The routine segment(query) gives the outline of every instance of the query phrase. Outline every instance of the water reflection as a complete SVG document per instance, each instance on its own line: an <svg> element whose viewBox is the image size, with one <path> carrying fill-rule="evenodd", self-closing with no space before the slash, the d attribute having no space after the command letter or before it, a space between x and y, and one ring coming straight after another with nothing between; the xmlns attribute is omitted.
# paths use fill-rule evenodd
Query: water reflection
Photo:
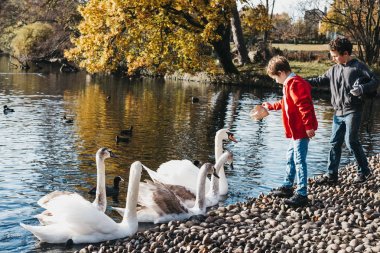
<svg viewBox="0 0 380 253"><path fill-rule="evenodd" d="M205 162L214 161L214 136L217 130L228 127L240 141L236 144L228 143L224 146L234 153L234 170L226 170L230 188L230 192L223 205L257 196L261 192L267 192L281 183L284 175L285 156L288 143L284 136L280 112L272 112L264 121L252 121L248 113L256 104L279 99L281 91L220 86L180 82L134 81L116 77L92 77L84 73L70 74L59 74L53 69L40 75L0 74L0 102L15 109L14 113L0 116L0 166L0 216L1 222L0 249L9 252L65 252L62 246L36 244L35 238L19 226L18 222L37 223L33 216L43 210L35 203L41 196L54 190L76 191L92 201L92 197L86 193L96 184L95 153L100 146L110 147L120 158L106 160L107 184L112 185L113 177L121 175L127 182L130 164L137 159L154 170L163 162L173 159L187 159ZM328 97L317 95L314 100L319 124L317 135L310 143L308 159L310 176L321 173L325 170L331 128L332 110ZM370 107L366 107L366 118L360 133L366 154L371 155L379 152L380 127L379 100L375 100L370 113ZM131 126L135 127L129 143L115 143L115 137L120 131ZM118 204L109 198L110 205L124 206L127 183L122 184ZM6 60L0 56L0 73L8 72ZM65 124L61 117L65 114L74 117L74 124ZM345 149L342 163L348 163L352 158ZM199 103L191 103L192 96L199 97ZM119 219L115 214L107 211L114 219Z"/></svg>

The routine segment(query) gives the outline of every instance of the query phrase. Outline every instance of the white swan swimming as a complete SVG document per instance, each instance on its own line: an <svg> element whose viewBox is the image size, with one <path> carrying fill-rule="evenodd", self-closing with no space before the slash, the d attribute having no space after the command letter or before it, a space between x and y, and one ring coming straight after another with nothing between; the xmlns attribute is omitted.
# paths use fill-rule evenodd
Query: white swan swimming
<svg viewBox="0 0 380 253"><path fill-rule="evenodd" d="M41 242L56 243L65 243L71 239L74 243L94 243L121 238L133 235L137 231L138 227L137 212L136 208L138 199L138 195L142 169L142 163L137 161L131 165L129 177L128 191L126 201L126 211L121 222L117 223L101 211L96 208L91 202L83 201L83 197L75 193L69 194L63 194L54 198L45 205L51 213L58 218L56 223L44 226L33 226L20 223L22 227L28 230L36 236Z"/></svg>
<svg viewBox="0 0 380 253"><path fill-rule="evenodd" d="M170 193L166 193L166 195L170 194L174 194L173 198L176 198L182 202L185 207L190 208L195 205L196 197L196 189L194 194L193 192L194 191L183 186L167 184L163 183L158 180L153 181L158 184L162 184ZM218 178L212 174L211 188L205 198L205 203L206 207L212 206L216 205L219 201L219 187ZM217 175L218 173L225 163L232 164L233 160L233 154L229 151L225 151L222 155L218 160L214 167ZM137 215L139 222L150 222L159 218L154 212L153 216L149 210L139 210ZM114 207L110 208L116 211L123 217L125 208ZM145 170L149 171L149 174L155 174L155 172L144 166ZM142 196L143 192L139 195ZM150 184L150 182L147 183Z"/></svg>
<svg viewBox="0 0 380 253"><path fill-rule="evenodd" d="M100 211L105 212L107 206L107 202L105 180L105 159L115 156L113 152L107 148L100 148L96 154L97 178L96 196L92 204L100 210ZM72 192L62 191L56 191L46 195L40 199L37 203L42 207L46 209L47 204L55 198L61 195L72 195ZM40 222L41 224L46 225L54 223L56 218L52 214L48 209L43 212L35 216ZM87 200L83 200L87 202Z"/></svg>
<svg viewBox="0 0 380 253"><path fill-rule="evenodd" d="M196 189L188 188L186 186L170 184L166 184L164 181L166 180L162 176L156 172L145 167L145 168L152 177L155 182L159 182L163 184L168 188L188 207L194 206ZM210 187L209 191L206 196L206 205L207 207L215 205L219 202L219 185L218 178L213 175L212 174ZM231 151L226 151L219 157L215 165L216 174L218 174L223 167L225 163L232 165L233 159L233 155ZM208 178L204 181L209 182Z"/></svg>
<svg viewBox="0 0 380 253"><path fill-rule="evenodd" d="M187 160L172 160L167 162L160 165L155 174L148 172L151 178L158 181L166 184L181 185L189 189L193 189L193 193L195 193L198 171L199 173L199 168L192 163L191 161ZM237 142L233 134L227 129L222 129L216 132L215 139L215 161L217 161L223 153L223 140L229 140ZM228 191L228 184L223 165L218 173L219 179L219 195L226 195ZM206 181L206 188L210 190L210 181L208 178Z"/></svg>
<svg viewBox="0 0 380 253"><path fill-rule="evenodd" d="M199 170L197 182L196 198L193 207L188 207L164 184L157 182L148 181L147 183L140 183L139 204L143 207L137 213L138 220L142 222L150 222L159 223L174 220L180 220L188 218L194 215L202 214L206 213L205 182L208 174L215 174L215 167L210 163L205 163Z"/></svg>

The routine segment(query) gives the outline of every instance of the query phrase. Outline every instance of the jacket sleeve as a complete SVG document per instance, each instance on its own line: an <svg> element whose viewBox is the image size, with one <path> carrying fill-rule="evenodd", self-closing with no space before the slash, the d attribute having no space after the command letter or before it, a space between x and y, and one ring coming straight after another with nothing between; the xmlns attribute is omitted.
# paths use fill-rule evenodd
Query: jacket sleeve
<svg viewBox="0 0 380 253"><path fill-rule="evenodd" d="M291 97L299 111L300 112L303 123L305 126L306 130L310 130L312 129L317 130L314 127L313 120L315 116L313 114L315 113L313 107L310 89L308 84L307 83L296 80L291 86L289 90L289 93Z"/></svg>
<svg viewBox="0 0 380 253"><path fill-rule="evenodd" d="M282 99L278 101L274 103L273 102L272 108L268 108L271 110L281 110L282 108L282 100L284 99Z"/></svg>
<svg viewBox="0 0 380 253"><path fill-rule="evenodd" d="M312 86L319 87L329 87L330 83L330 74L332 70L333 69L329 69L326 73L320 76L312 78L306 79Z"/></svg>
<svg viewBox="0 0 380 253"><path fill-rule="evenodd" d="M365 83L361 83L361 84L363 88L363 92L364 94L369 93L376 91L379 85L379 78L371 71L368 68L365 64L360 64L362 65L361 69L363 73L363 74L369 81Z"/></svg>

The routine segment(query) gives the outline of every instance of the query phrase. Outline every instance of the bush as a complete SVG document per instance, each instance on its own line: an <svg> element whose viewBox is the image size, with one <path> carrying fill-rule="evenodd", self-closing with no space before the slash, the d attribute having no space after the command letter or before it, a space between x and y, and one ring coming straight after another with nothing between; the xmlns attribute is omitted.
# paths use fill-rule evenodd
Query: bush
<svg viewBox="0 0 380 253"><path fill-rule="evenodd" d="M53 29L51 25L45 23L38 22L26 25L20 28L15 31L15 36L11 42L11 49L14 56L23 62L36 59L43 58L46 53L46 48L50 47L49 46L49 39L53 34Z"/></svg>

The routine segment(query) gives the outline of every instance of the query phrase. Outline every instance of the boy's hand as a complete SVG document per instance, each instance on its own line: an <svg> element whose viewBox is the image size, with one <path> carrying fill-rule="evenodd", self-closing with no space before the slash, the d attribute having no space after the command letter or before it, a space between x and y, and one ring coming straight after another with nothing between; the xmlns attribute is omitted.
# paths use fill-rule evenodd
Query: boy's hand
<svg viewBox="0 0 380 253"><path fill-rule="evenodd" d="M272 110L273 108L272 104L271 104L268 102L264 102L263 101L262 106L268 110Z"/></svg>
<svg viewBox="0 0 380 253"><path fill-rule="evenodd" d="M308 130L306 130L307 135L310 139L311 138L315 136L315 131L312 129Z"/></svg>
<svg viewBox="0 0 380 253"><path fill-rule="evenodd" d="M350 93L355 96L359 96L363 94L363 86L359 84L356 84L352 87L354 88L350 90Z"/></svg>

